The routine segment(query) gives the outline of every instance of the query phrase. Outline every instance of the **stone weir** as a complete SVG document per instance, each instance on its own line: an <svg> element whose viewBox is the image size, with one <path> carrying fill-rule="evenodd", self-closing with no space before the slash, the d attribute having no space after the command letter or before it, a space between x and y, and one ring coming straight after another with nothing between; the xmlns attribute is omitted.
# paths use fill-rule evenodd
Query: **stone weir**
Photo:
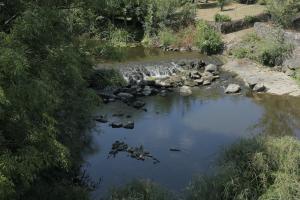
<svg viewBox="0 0 300 200"><path fill-rule="evenodd" d="M120 100L136 108L141 108L145 105L137 101L136 103L137 98L145 96L158 95L165 96L166 94L174 89L178 88L181 95L185 96L192 94L191 87L196 87L209 86L215 81L220 78L220 73L219 68L222 63L220 60L215 59L211 60L195 59L191 60L180 60L169 62L147 64L139 65L131 63L121 67L116 68L128 83L126 86L120 87L109 87L103 90L98 91L105 104L113 101Z"/></svg>
<svg viewBox="0 0 300 200"><path fill-rule="evenodd" d="M212 64L218 67L223 64L221 60L216 57L208 57L203 59L185 59L164 61L150 62L136 62L115 64L103 65L99 65L97 69L114 69L118 71L129 85L134 85L139 84L144 81L161 80L170 78L170 77L194 71L198 71L202 69L207 65Z"/></svg>

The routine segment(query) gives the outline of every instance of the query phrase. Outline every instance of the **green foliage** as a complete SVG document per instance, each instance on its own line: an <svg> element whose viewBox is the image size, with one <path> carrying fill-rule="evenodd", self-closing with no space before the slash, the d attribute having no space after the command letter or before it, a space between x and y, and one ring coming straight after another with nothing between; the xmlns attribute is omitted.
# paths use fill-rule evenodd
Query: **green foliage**
<svg viewBox="0 0 300 200"><path fill-rule="evenodd" d="M114 188L110 193L109 197L105 198L108 200L124 200L122 199L131 200L138 200L136 199L143 200L169 200L174 199L171 194L159 186L149 181L138 181L138 180L130 183L123 187L119 188Z"/></svg>
<svg viewBox="0 0 300 200"><path fill-rule="evenodd" d="M264 65L272 67L277 65L281 65L284 59L291 53L293 48L291 44L286 44L280 37L278 38L262 39L257 36L258 35L252 34L250 35L249 35L245 38L243 42L234 48L233 49L231 53L236 57L239 58L247 58L258 61L259 62Z"/></svg>
<svg viewBox="0 0 300 200"><path fill-rule="evenodd" d="M287 27L291 27L292 25L293 19L299 10L299 5L300 5L298 0L267 0L268 4L267 5L268 11L271 15L273 21L279 25L280 25L286 28Z"/></svg>
<svg viewBox="0 0 300 200"><path fill-rule="evenodd" d="M258 21L258 18L255 16L245 16L244 19L245 22L249 24L253 24Z"/></svg>
<svg viewBox="0 0 300 200"><path fill-rule="evenodd" d="M221 157L218 172L214 175L210 177L201 177L197 178L189 185L188 190L187 200L196 200L201 199L212 200L216 200L220 199L225 200L257 199L266 200L271 200L276 199L280 200L291 199L300 199L300 143L297 139L290 137L277 138L269 137L258 137L256 138L243 140L229 148Z"/></svg>
<svg viewBox="0 0 300 200"><path fill-rule="evenodd" d="M159 43L165 46L175 45L178 40L175 34L172 30L168 29L164 29L159 31L158 36L160 42Z"/></svg>
<svg viewBox="0 0 300 200"><path fill-rule="evenodd" d="M70 13L68 9L53 9L52 6L71 6L67 4L43 1L38 2L34 1L20 1L22 12L17 12L18 16L12 23L7 33L0 33L0 109L0 122L1 126L0 137L0 193L1 199L8 200L12 199L17 200L29 195L31 199L45 199L37 193L28 194L32 189L33 185L39 186L46 182L53 185L51 192L55 193L56 187L61 189L65 186L60 181L69 182L65 185L72 185L72 177L67 173L75 169L79 159L78 148L82 148L84 141L74 142L88 137L83 135L90 120L90 114L95 103L96 97L93 92L87 89L87 80L92 70L92 65L81 46L74 43L75 32L68 18ZM62 175L54 180L47 174L56 174Z"/></svg>
<svg viewBox="0 0 300 200"><path fill-rule="evenodd" d="M230 22L231 21L231 17L227 15L223 15L218 13L214 16L215 22Z"/></svg>
<svg viewBox="0 0 300 200"><path fill-rule="evenodd" d="M196 44L202 53L213 54L220 53L218 52L222 51L224 44L221 38L221 37L220 33L217 32L211 27L204 22L203 21L199 21L196 28Z"/></svg>
<svg viewBox="0 0 300 200"><path fill-rule="evenodd" d="M227 1L228 0L217 0L218 4L220 7L221 11L223 11L225 5Z"/></svg>
<svg viewBox="0 0 300 200"><path fill-rule="evenodd" d="M96 71L95 72L91 77L91 85L93 88L102 89L103 89L108 86L125 86L126 84L126 82L122 76L119 72L119 71L112 69L100 69Z"/></svg>

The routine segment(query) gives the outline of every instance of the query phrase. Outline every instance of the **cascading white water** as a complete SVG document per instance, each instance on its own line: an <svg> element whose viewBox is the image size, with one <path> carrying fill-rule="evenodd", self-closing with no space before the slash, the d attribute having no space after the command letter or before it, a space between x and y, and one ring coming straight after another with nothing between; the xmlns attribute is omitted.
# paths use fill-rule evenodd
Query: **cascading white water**
<svg viewBox="0 0 300 200"><path fill-rule="evenodd" d="M175 74L183 70L183 68L177 64L173 62L167 64L166 63L162 64L158 64L140 65L133 66L121 68L120 72L126 81L130 83L139 83L140 81L147 80L154 78L157 79L161 78L165 78Z"/></svg>

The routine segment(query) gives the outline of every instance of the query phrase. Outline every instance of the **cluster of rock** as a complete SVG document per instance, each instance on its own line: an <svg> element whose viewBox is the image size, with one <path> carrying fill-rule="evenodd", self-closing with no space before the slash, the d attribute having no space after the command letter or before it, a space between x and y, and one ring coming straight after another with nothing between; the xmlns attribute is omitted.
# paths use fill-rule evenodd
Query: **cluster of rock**
<svg viewBox="0 0 300 200"><path fill-rule="evenodd" d="M174 47L170 46L160 45L159 48L160 48L164 51L168 51L179 52L194 51L195 51L199 50L195 47L189 47L191 46L185 47Z"/></svg>
<svg viewBox="0 0 300 200"><path fill-rule="evenodd" d="M112 144L112 147L110 152L109 153L108 158L113 157L114 157L120 152L127 152L131 158L138 160L144 161L148 158L153 160L153 164L156 164L160 162L159 160L152 155L151 156L150 152L144 150L144 148L142 145L139 147L130 147L124 142L116 141L116 142Z"/></svg>
<svg viewBox="0 0 300 200"><path fill-rule="evenodd" d="M135 125L136 124L132 121L128 121L124 122L113 122L109 124L112 128L121 128L130 129L134 129ZM102 123L107 123L109 122L106 116L101 115L101 116L96 117L95 120L96 121ZM128 115L127 114L126 118L130 118L132 116ZM119 113L118 116L119 117L120 117ZM122 115L123 117L123 114Z"/></svg>

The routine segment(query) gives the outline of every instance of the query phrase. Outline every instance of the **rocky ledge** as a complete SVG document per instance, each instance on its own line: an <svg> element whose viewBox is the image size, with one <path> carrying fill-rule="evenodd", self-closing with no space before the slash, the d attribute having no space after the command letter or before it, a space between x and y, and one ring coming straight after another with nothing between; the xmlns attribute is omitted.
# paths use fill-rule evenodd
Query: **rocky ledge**
<svg viewBox="0 0 300 200"><path fill-rule="evenodd" d="M263 91L267 93L277 95L281 95L300 96L300 88L297 82L290 77L286 73L275 71L269 68L264 67L244 58L243 60L230 60L224 65L221 67L225 70L237 74L239 78L241 78L249 87L253 89L253 91L259 92Z"/></svg>

